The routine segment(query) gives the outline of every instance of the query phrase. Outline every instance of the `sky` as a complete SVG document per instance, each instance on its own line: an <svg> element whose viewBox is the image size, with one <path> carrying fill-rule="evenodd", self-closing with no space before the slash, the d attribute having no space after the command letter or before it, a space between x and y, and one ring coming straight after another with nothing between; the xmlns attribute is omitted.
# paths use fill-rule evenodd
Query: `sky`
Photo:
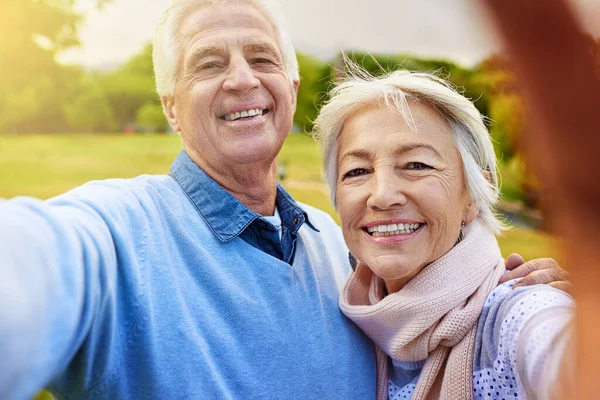
<svg viewBox="0 0 600 400"><path fill-rule="evenodd" d="M365 50L374 53L407 53L423 56L445 58L467 66L473 65L493 53L502 50L490 24L475 0L280 0L286 19L286 24L297 50L328 60L341 49ZM86 16L80 30L81 47L62 56L64 62L77 63L91 69L111 69L121 64L144 47L151 40L157 22L172 0L115 0L98 11L92 4L94 0L78 0L78 9ZM600 0L570 0L577 8L585 27L596 36L600 36Z"/></svg>

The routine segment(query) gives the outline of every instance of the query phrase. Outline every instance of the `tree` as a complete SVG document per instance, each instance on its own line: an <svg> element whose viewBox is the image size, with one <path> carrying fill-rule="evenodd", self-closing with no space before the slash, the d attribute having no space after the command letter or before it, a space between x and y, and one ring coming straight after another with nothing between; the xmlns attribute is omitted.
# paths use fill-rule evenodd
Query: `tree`
<svg viewBox="0 0 600 400"><path fill-rule="evenodd" d="M70 68L59 65L55 58L57 54L66 49L78 45L77 25L81 18L74 10L74 0L19 0L0 2L0 13L3 17L3 21L0 25L0 37L6 39L0 41L0 108L3 112L0 118L0 132L19 132L32 129L39 126L60 125L62 114L58 112L48 115L49 110L60 111L55 94L62 98L67 88L72 87L70 73L77 72ZM99 6L107 0L97 0Z"/></svg>
<svg viewBox="0 0 600 400"><path fill-rule="evenodd" d="M164 132L167 130L168 124L161 105L159 105L153 102L148 102L138 109L136 116L136 124L144 130L154 132Z"/></svg>
<svg viewBox="0 0 600 400"><path fill-rule="evenodd" d="M300 69L301 81L298 92L296 112L294 117L294 121L297 126L305 132L310 132L317 114L326 98L328 90L332 83L332 69L330 65L311 56L297 52L297 57Z"/></svg>
<svg viewBox="0 0 600 400"><path fill-rule="evenodd" d="M107 99L114 112L117 123L121 128L136 121L138 110L146 104L152 104L156 106L160 106L160 100L155 90L152 56L152 46L148 45L138 54L133 56L130 60L117 70L101 78L101 85L106 94Z"/></svg>
<svg viewBox="0 0 600 400"><path fill-rule="evenodd" d="M65 104L63 111L67 121L70 127L79 131L90 132L113 132L117 130L118 125L115 119L114 113L98 80L92 76L85 79L79 87L79 91L75 97Z"/></svg>
<svg viewBox="0 0 600 400"><path fill-rule="evenodd" d="M491 129L491 135L493 139L496 155L500 160L509 161L518 151L518 142L524 128L524 123L525 105L522 98L518 93L508 93L500 94L494 97L490 109L490 117L492 122Z"/></svg>

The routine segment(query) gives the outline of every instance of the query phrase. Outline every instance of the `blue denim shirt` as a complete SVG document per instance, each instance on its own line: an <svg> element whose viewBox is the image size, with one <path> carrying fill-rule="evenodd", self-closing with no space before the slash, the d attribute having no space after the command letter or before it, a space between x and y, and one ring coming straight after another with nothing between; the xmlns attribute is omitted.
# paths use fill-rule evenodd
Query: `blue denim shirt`
<svg viewBox="0 0 600 400"><path fill-rule="evenodd" d="M349 271L346 248L339 227L326 213L295 202L279 187L276 203L286 229L280 243L268 226L261 227L262 218L249 210L199 169L183 152L173 164L173 174L91 182L47 202L24 197L0 203L0 399L29 400L41 387L48 387L57 399L219 399L240 398L367 399L375 396L375 361L373 344L338 309L338 295Z"/></svg>
<svg viewBox="0 0 600 400"><path fill-rule="evenodd" d="M255 247L289 264L293 263L298 230L306 222L311 229L318 231L310 222L306 213L278 183L277 190L276 205L282 221L282 234L280 239L277 229L264 218L241 203L234 196L227 192L201 169L196 165L186 152L182 151L176 159L171 168L171 174L180 185L217 237L225 243L239 236L245 241Z"/></svg>

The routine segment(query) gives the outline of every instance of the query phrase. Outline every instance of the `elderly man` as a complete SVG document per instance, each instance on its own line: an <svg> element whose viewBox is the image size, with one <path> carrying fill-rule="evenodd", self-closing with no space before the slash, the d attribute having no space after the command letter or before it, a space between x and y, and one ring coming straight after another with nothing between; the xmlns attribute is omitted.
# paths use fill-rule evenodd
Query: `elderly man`
<svg viewBox="0 0 600 400"><path fill-rule="evenodd" d="M227 1L192 0L175 2L158 28L154 58L158 90L171 126L181 134L184 150L172 164L171 175L93 182L46 202L23 198L0 203L0 371L0 399L26 399L45 385L59 398L135 399L140 398L371 398L375 392L375 360L372 343L338 311L338 292L348 272L347 252L338 227L326 213L296 202L276 182L276 157L291 127L298 85L298 72L294 52L275 6L265 0Z"/></svg>

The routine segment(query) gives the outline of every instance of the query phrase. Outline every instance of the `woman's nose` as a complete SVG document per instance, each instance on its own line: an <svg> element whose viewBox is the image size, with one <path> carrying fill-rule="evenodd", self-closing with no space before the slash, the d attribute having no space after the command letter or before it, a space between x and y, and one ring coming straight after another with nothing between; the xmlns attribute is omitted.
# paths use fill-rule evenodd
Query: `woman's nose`
<svg viewBox="0 0 600 400"><path fill-rule="evenodd" d="M248 63L244 57L232 57L227 73L225 81L222 88L227 91L247 92L249 90L256 88L260 86L260 80L255 76L255 72Z"/></svg>
<svg viewBox="0 0 600 400"><path fill-rule="evenodd" d="M407 198L405 192L405 182L392 171L385 171L383 172L375 172L371 184L371 190L369 198L367 201L367 206L373 209L381 211L403 206L407 203Z"/></svg>

